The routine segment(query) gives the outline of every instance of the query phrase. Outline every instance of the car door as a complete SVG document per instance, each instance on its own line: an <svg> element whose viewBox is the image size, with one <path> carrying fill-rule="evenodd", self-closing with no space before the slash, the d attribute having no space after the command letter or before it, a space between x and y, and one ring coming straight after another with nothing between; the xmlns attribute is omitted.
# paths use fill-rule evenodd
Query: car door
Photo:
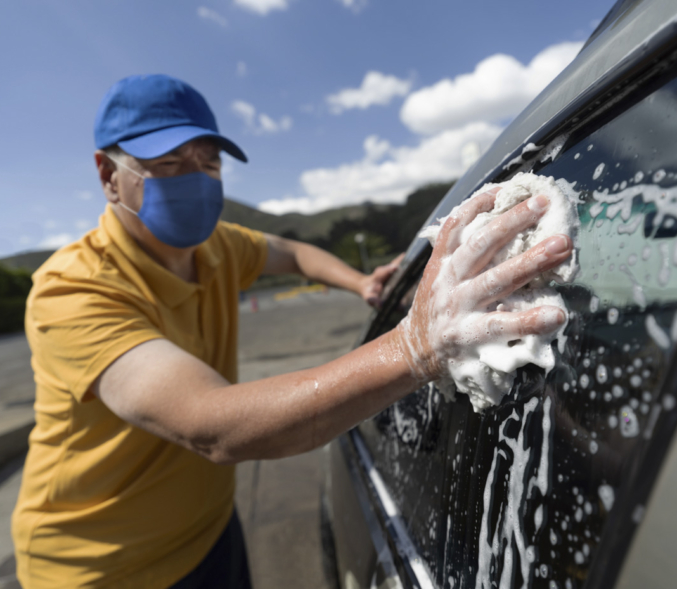
<svg viewBox="0 0 677 589"><path fill-rule="evenodd" d="M513 389L499 406L475 414L464 394L449 402L434 385L426 386L355 429L343 442L364 458L377 473L401 529L389 522L382 506L376 509L403 586L423 586L422 573L412 572L412 558L417 559L433 587L497 587L612 587L634 532L642 520L645 507L677 423L673 353L677 329L677 135L677 85L667 60L643 76L643 81L613 104L598 104L595 111L586 110L587 122L558 137L560 150L541 161L538 153L519 169L555 177L577 194L581 228L577 243L581 270L572 284L557 286L572 314L556 368L547 375L531 364L519 370ZM373 321L366 340L392 328L407 312L425 256L402 277L386 310ZM516 170L497 170L496 180L508 179ZM379 483L371 484L373 502L379 493ZM408 556L397 547L410 541ZM457 202L446 202L442 208L448 210ZM465 195L451 194L459 202Z"/></svg>

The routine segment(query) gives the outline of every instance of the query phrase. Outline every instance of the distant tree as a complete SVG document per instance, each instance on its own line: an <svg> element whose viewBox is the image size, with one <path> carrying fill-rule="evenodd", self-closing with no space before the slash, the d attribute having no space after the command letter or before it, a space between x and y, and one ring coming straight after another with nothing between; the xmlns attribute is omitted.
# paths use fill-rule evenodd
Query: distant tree
<svg viewBox="0 0 677 589"><path fill-rule="evenodd" d="M280 236L286 239L289 239L299 241L300 239L296 231L291 229L290 229L282 232L281 232Z"/></svg>
<svg viewBox="0 0 677 589"><path fill-rule="evenodd" d="M344 234L337 243L334 244L331 251L338 257L348 264L358 269L362 270L362 263L359 246L355 235L362 234L364 246L369 260L378 260L386 255L390 252L390 246L382 235L377 234L366 231L352 231ZM369 269L373 270L373 266Z"/></svg>
<svg viewBox="0 0 677 589"><path fill-rule="evenodd" d="M32 285L31 277L29 272L25 270L12 270L0 265L0 333L4 333L23 330L26 299Z"/></svg>

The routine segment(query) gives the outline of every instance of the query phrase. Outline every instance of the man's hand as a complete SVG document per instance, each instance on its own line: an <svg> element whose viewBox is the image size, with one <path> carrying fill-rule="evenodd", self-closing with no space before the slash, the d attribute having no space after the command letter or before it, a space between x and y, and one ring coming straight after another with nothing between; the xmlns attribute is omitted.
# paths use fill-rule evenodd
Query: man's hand
<svg viewBox="0 0 677 589"><path fill-rule="evenodd" d="M381 297L384 287L389 278L393 275L398 268L405 254L403 253L386 265L377 267L370 275L367 275L362 279L359 293L366 302L373 307L380 308L382 302Z"/></svg>
<svg viewBox="0 0 677 589"><path fill-rule="evenodd" d="M464 244L460 243L461 232L478 214L493 209L497 188L468 200L446 222L440 232L409 313L397 328L401 338L401 346L414 375L421 381L435 380L445 375L446 364L462 358L465 348L488 342L508 342L526 335L551 333L560 327L567 318L559 307L543 306L520 312L482 312L490 305L528 283L543 272L560 264L570 256L573 244L567 235L552 236L529 250L490 269L485 268L498 251L521 231L536 224L550 205L546 196L535 196L517 205L478 231Z"/></svg>

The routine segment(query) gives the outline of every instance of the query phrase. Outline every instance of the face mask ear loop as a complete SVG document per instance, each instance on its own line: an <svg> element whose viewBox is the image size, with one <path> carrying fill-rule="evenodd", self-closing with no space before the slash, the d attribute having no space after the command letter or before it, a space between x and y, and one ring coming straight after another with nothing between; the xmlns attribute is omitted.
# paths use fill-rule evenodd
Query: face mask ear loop
<svg viewBox="0 0 677 589"><path fill-rule="evenodd" d="M115 204L118 204L129 212L133 214L138 217L138 212L135 211L126 205L120 200Z"/></svg>
<svg viewBox="0 0 677 589"><path fill-rule="evenodd" d="M120 166L127 169L129 171L143 179L145 179L145 177L141 174L131 168L120 161L114 158L109 155L107 155L108 158L115 163Z"/></svg>
<svg viewBox="0 0 677 589"><path fill-rule="evenodd" d="M138 176L145 181L145 177L134 170L128 166L107 154L107 157L117 165L127 169L129 171ZM118 204L126 210L131 213L138 217L138 213L126 205L120 200L115 204Z"/></svg>

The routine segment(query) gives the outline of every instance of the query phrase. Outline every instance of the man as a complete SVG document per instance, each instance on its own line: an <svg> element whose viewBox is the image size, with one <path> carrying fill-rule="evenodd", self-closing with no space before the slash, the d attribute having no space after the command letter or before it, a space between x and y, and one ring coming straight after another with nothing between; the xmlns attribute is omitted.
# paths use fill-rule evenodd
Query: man
<svg viewBox="0 0 677 589"><path fill-rule="evenodd" d="M391 267L365 277L319 249L217 221L222 207L220 150L246 162L243 151L219 133L213 116L203 98L187 84L164 75L122 79L105 97L95 121L96 164L108 204L97 229L58 252L37 271L27 308L26 330L32 350L36 384L36 419L13 525L19 579L26 589L54 587L128 587L133 588L250 587L240 526L233 508L234 466L239 461L286 456L314 449L427 382L443 375L446 363L476 341L554 331L566 318L558 309L545 307L523 313L476 314L475 309L523 285L570 255L571 240L555 236L519 257L484 273L484 266L513 235L536 222L548 206L546 197L535 197L502 216L464 246L458 247L458 232L480 212L493 208L493 192L472 199L444 226L408 317L395 330L324 366L250 383L236 384L237 295L261 273L297 272L314 280L355 291L367 299L377 298ZM441 288L454 292L448 305L436 293Z"/></svg>

